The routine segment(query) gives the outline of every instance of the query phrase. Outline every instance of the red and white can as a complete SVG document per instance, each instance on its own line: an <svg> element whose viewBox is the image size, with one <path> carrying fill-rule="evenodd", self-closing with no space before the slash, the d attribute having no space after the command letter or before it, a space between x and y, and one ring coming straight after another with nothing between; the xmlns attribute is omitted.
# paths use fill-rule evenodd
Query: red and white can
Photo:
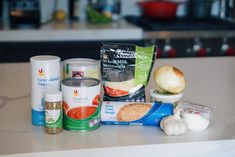
<svg viewBox="0 0 235 157"><path fill-rule="evenodd" d="M97 129L100 125L100 120L101 98L101 87L100 80L92 78L87 78L83 77L85 78L68 78L63 80L61 86L63 94L63 108L64 114L63 123L64 129L69 130L86 131L93 130Z"/></svg>

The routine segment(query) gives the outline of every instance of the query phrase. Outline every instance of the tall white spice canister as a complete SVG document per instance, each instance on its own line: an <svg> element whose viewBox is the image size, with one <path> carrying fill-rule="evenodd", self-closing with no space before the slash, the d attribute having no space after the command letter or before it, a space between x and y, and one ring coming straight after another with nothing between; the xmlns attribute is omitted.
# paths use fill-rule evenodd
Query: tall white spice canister
<svg viewBox="0 0 235 157"><path fill-rule="evenodd" d="M42 55L38 56L35 56L30 58L31 68L31 97L32 117L32 124L36 126L44 126L45 122L45 117L44 102L45 104L44 93L45 91L51 89L56 90L60 90L60 74L61 76L60 69L60 58L56 56L46 55Z"/></svg>

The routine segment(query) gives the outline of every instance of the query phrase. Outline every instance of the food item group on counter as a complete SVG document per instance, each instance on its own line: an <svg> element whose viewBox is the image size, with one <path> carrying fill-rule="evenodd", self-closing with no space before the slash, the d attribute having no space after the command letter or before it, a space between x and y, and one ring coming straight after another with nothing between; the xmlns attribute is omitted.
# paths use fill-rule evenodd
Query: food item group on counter
<svg viewBox="0 0 235 157"><path fill-rule="evenodd" d="M180 101L183 96L183 92L186 86L186 82L184 77L184 73L176 67L168 65L157 68L154 72L154 80L157 88L150 90L150 102L146 102L145 91L156 55L156 46L142 47L126 44L107 44L102 45L100 52L100 62L95 60L83 58L76 58L63 61L63 80L60 79L61 72L60 65L60 57L47 55L30 57L31 66L32 88L31 96L32 116L32 124L36 126L45 126L45 131L50 134L55 134L60 132L64 129L78 131L88 131L98 129L101 124L126 125L160 126L166 135L181 135L186 134L188 130L195 131L200 131L207 128L215 109L211 107ZM61 92L59 91L61 86Z"/></svg>
<svg viewBox="0 0 235 157"><path fill-rule="evenodd" d="M141 47L133 45L125 44L107 44L109 43L103 45L101 48L101 57L100 55L101 63L101 76L105 91L104 98L105 101L138 101L145 102L145 86L147 85L152 67L155 59L156 51L156 46L145 47Z"/></svg>
<svg viewBox="0 0 235 157"><path fill-rule="evenodd" d="M183 72L177 68L173 66L167 65L168 66L164 66L157 68L154 72L154 80L156 85L156 89L150 90L150 101L153 102L155 101L167 103L171 103L175 106L176 106L178 101L180 101L183 96L183 90L185 89L186 83Z"/></svg>
<svg viewBox="0 0 235 157"><path fill-rule="evenodd" d="M168 135L179 135L186 134L188 130L193 131L201 131L207 128L214 113L215 109L215 108L197 104L188 102L184 102L182 101L177 104L174 115L163 118L160 124L161 129L164 130L165 134Z"/></svg>
<svg viewBox="0 0 235 157"><path fill-rule="evenodd" d="M160 127L164 131L166 135L180 135L187 134L188 130L195 131L201 131L207 128L209 124L209 121L214 111L214 108L204 106L180 101L183 96L183 92L186 86L186 83L183 72L176 67L167 65L156 69L154 72L154 80L156 85L156 89L150 90L150 102L157 102L170 103L174 104L175 110L175 114L164 118L161 121Z"/></svg>
<svg viewBox="0 0 235 157"><path fill-rule="evenodd" d="M162 118L173 114L173 105L169 103L157 103L159 102L154 103L134 102L115 102L105 101L102 103L101 112L101 120L102 124L124 125L144 125L159 126L160 122Z"/></svg>

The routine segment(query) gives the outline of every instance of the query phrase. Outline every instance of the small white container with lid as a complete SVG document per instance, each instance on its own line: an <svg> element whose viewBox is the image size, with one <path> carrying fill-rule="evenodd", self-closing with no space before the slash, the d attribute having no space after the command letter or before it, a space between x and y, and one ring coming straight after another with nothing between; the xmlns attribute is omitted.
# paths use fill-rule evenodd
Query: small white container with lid
<svg viewBox="0 0 235 157"><path fill-rule="evenodd" d="M183 96L183 93L173 94L168 93L166 94L158 93L157 90L150 90L150 102L156 102L154 101L165 103L171 103L175 106L178 101L180 101Z"/></svg>

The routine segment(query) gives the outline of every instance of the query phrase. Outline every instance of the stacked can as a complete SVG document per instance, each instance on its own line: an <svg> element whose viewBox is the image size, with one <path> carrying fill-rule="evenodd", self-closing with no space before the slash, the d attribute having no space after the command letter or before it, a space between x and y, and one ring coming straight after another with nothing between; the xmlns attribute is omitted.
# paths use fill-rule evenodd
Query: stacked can
<svg viewBox="0 0 235 157"><path fill-rule="evenodd" d="M99 61L91 59L85 58L73 58L75 59L70 59L63 61L63 76L64 78L81 77L85 77L98 79L100 78L99 65Z"/></svg>
<svg viewBox="0 0 235 157"><path fill-rule="evenodd" d="M91 59L85 58L73 58L75 59L70 59L63 61L63 75L64 79L61 86L63 94L63 104L64 118L63 123L64 129L68 130L83 131L96 130L100 125L100 119L101 97L101 87L100 80L99 61Z"/></svg>

